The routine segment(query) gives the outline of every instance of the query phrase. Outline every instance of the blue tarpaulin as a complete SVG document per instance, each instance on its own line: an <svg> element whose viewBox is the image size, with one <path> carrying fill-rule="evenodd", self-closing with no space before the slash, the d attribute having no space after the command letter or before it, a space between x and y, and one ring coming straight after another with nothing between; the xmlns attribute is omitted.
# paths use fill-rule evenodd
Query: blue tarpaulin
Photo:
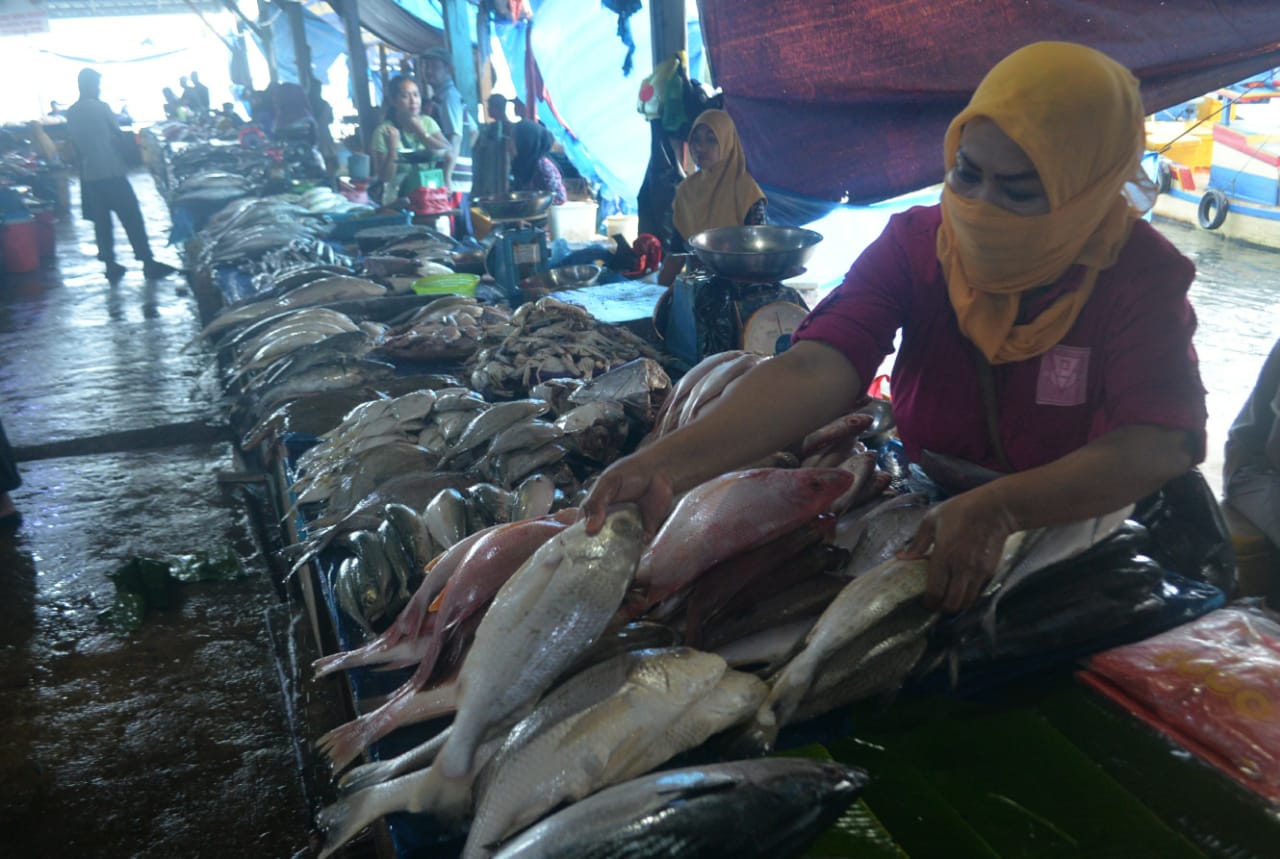
<svg viewBox="0 0 1280 859"><path fill-rule="evenodd" d="M318 80L327 83L329 70L338 58L346 54L347 46L344 32L303 8L305 35L311 53L313 74ZM288 27L281 17L272 29L278 73L281 82L300 83L292 36Z"/></svg>

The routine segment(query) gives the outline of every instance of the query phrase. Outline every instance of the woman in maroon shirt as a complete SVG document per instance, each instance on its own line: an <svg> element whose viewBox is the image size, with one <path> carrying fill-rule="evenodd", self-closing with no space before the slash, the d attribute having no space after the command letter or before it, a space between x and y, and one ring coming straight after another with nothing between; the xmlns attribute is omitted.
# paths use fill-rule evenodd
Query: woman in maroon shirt
<svg viewBox="0 0 1280 859"><path fill-rule="evenodd" d="M608 468L583 506L589 529L598 528L610 503L636 500L652 529L668 514L674 494L796 442L809 432L855 407L875 368L903 333L893 375L894 411L905 448L914 457L927 450L989 466L1007 474L934 506L903 557L929 557L927 597L950 613L971 605L995 570L1006 538L1016 531L1076 521L1112 512L1153 492L1204 458L1205 402L1191 341L1196 319L1186 297L1194 267L1140 218L1155 192L1141 171L1143 112L1136 79L1124 68L1093 49L1047 41L1022 48L995 66L950 126L944 144L947 174L941 204L897 215L851 269L844 283L819 305L796 333L793 348L742 377L703 417ZM990 377L991 404L984 404L984 378Z"/></svg>

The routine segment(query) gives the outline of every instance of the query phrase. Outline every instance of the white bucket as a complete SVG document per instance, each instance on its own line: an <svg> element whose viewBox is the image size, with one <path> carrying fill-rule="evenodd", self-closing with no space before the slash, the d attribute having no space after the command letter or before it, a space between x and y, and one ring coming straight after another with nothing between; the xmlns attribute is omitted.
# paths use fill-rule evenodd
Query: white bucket
<svg viewBox="0 0 1280 859"><path fill-rule="evenodd" d="M606 236L622 235L630 243L634 243L638 234L638 215L630 214L614 214L605 218L605 232Z"/></svg>
<svg viewBox="0 0 1280 859"><path fill-rule="evenodd" d="M353 153L349 156L348 163L348 168L349 178L354 181L368 180L370 177L370 156L365 153Z"/></svg>
<svg viewBox="0 0 1280 859"><path fill-rule="evenodd" d="M569 201L563 204L551 207L549 218L550 234L552 239L562 239L572 242L589 242L596 234L596 219L598 204L594 202L582 201Z"/></svg>

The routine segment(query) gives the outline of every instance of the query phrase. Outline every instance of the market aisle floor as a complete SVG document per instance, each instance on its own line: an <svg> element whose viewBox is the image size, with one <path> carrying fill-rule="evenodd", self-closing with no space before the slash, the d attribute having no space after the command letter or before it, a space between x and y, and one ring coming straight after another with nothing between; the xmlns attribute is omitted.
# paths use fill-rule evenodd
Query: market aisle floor
<svg viewBox="0 0 1280 859"><path fill-rule="evenodd" d="M202 348L183 350L199 329L195 304L181 276L146 283L137 262L121 255L130 271L118 285L109 285L96 258L90 223L68 216L58 226L57 259L42 271L0 279L0 420L17 452L24 485L13 495L26 520L14 537L0 538L0 856L159 857L288 857L307 845L308 817L281 686L283 671L274 659L269 626L281 627L279 601L255 547L244 506L217 474L233 467L229 432L223 426L212 354ZM118 635L98 617L115 602L115 587L107 575L133 556L223 554L229 545L250 558L249 577L234 582L182 584L175 607L149 614L138 633ZM133 176L158 258L176 263L175 249L165 247L168 213L147 175Z"/></svg>

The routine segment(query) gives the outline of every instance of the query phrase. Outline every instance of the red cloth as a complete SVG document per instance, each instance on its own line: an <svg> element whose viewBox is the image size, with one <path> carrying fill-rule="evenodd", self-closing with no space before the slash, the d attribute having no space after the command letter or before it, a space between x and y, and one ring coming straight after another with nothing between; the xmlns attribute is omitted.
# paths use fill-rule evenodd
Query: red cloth
<svg viewBox="0 0 1280 859"><path fill-rule="evenodd" d="M1139 221L1117 264L1100 274L1092 297L1062 342L1040 358L993 366L1003 445L1012 465L1021 471L1053 461L1113 429L1126 425L1149 424L1186 430L1195 437L1195 461L1204 457L1206 409L1192 338L1197 320L1186 296L1195 267L1149 224ZM916 207L893 217L884 231L853 265L844 282L823 300L797 329L792 340L814 339L839 349L852 363L864 384L873 379L882 359L893 351L895 332L902 328L902 342L891 377L895 420L908 457L917 461L923 448L1001 470L990 446L971 343L960 333L936 255L940 208ZM1068 288L1079 270L1069 270L1059 288Z"/></svg>
<svg viewBox="0 0 1280 859"><path fill-rule="evenodd" d="M947 124L965 106L974 87L994 64L1019 47L1044 39L1074 41L1099 49L1131 69L1139 80L1148 113L1179 103L1280 64L1280 5L1273 0L1164 0L1156 7L1124 2L993 0L899 0L893 3L818 2L814 0L772 0L766 5L744 2L699 3L703 40L719 86L759 183L829 200L847 195L852 203L882 199L942 181L944 171L941 144ZM1139 18L1136 8L1153 9Z"/></svg>
<svg viewBox="0 0 1280 859"><path fill-rule="evenodd" d="M1253 609L1233 606L1209 613L1202 618L1141 642L1119 647L1092 657L1079 678L1147 723L1217 767L1239 783L1280 807L1280 626L1275 615Z"/></svg>

